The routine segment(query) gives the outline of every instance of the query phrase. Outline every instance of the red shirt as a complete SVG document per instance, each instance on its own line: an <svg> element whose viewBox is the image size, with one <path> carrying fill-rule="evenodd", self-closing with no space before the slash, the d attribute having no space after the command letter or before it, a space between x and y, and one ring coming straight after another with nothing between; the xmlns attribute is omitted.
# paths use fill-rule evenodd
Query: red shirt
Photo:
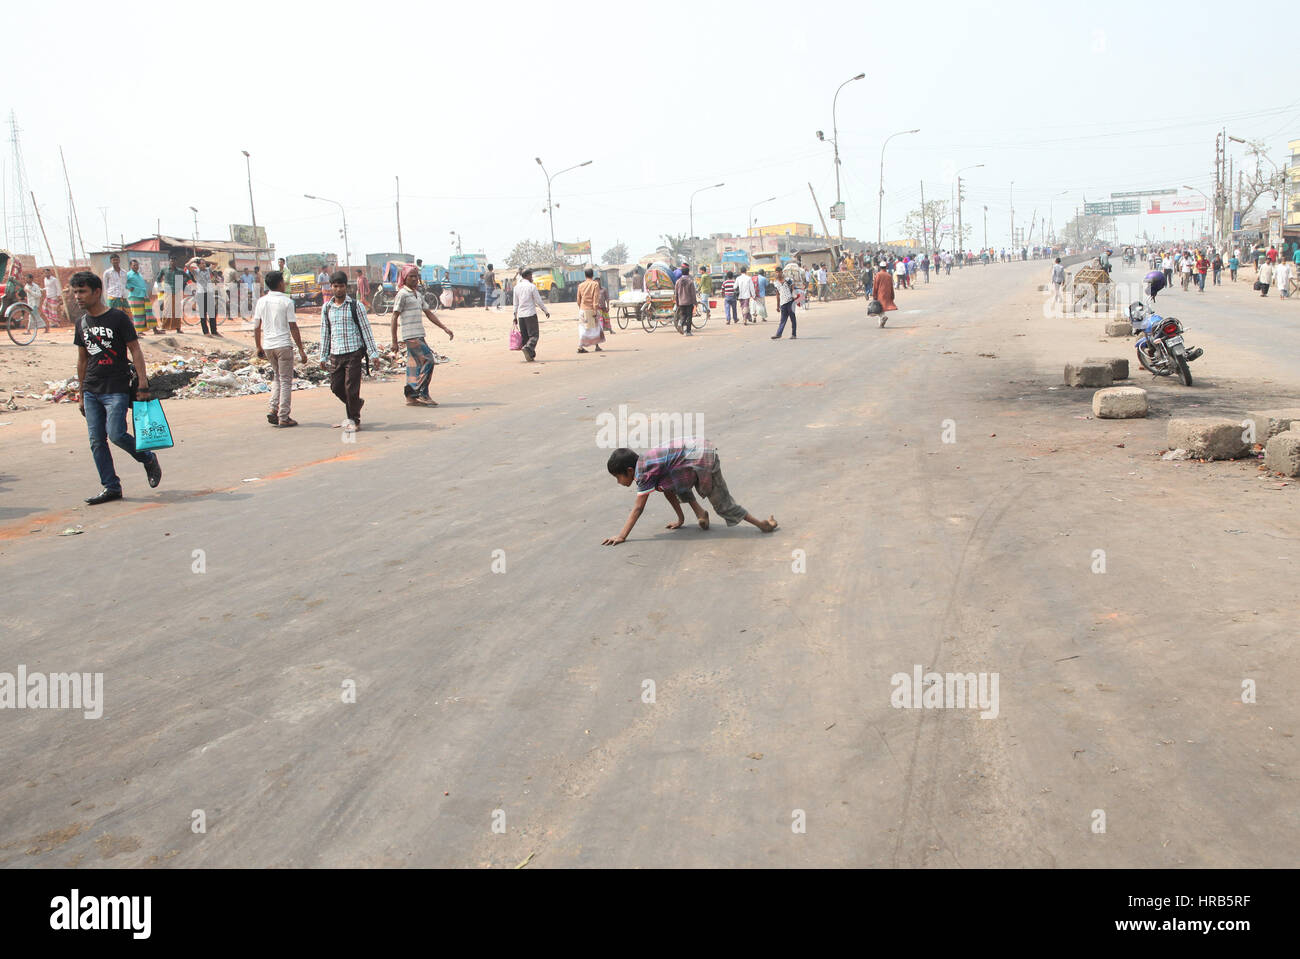
<svg viewBox="0 0 1300 959"><path fill-rule="evenodd" d="M1268 262L1272 263L1276 263L1277 257L1277 250L1271 246L1267 252L1267 256Z"/></svg>

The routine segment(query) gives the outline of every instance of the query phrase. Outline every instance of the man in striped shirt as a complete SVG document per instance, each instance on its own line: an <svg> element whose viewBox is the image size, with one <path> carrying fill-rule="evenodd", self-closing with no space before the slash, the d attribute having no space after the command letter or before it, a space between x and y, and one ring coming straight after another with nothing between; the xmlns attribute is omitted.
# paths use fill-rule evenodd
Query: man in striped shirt
<svg viewBox="0 0 1300 959"><path fill-rule="evenodd" d="M454 338L453 332L430 310L424 307L422 298L417 290L421 277L418 265L408 263L403 266L399 274L399 291L394 301L391 322L392 344L395 353L399 348L398 330L400 321L401 339L407 350L407 374L404 392L408 406L438 406L429 395L429 387L435 364L433 352L425 340L423 322L425 316L435 325L444 330L450 339Z"/></svg>
<svg viewBox="0 0 1300 959"><path fill-rule="evenodd" d="M735 276L733 271L728 270L725 275L723 286L726 325L730 325L734 321L740 323L737 309Z"/></svg>
<svg viewBox="0 0 1300 959"><path fill-rule="evenodd" d="M378 353L364 305L348 295L347 274L341 270L331 276L332 298L323 305L321 317L321 354L324 362L329 364L331 371L331 390L345 405L346 417L342 425L345 432L354 432L360 428L360 412L364 401L360 395L363 357L376 358Z"/></svg>

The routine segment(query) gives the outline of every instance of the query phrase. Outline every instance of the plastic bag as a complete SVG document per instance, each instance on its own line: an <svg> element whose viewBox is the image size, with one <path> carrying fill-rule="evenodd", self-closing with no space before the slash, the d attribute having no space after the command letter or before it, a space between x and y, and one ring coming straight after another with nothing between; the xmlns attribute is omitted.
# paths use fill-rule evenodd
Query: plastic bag
<svg viewBox="0 0 1300 959"><path fill-rule="evenodd" d="M135 401L132 406L133 424L136 450L141 452L151 450L171 448L175 444L160 401L156 399L145 401Z"/></svg>
<svg viewBox="0 0 1300 959"><path fill-rule="evenodd" d="M509 349L512 351L517 351L522 349L523 341L522 333L518 326L513 326L509 335Z"/></svg>
<svg viewBox="0 0 1300 959"><path fill-rule="evenodd" d="M883 307L879 300L873 298L868 301L867 308L868 315L883 315Z"/></svg>

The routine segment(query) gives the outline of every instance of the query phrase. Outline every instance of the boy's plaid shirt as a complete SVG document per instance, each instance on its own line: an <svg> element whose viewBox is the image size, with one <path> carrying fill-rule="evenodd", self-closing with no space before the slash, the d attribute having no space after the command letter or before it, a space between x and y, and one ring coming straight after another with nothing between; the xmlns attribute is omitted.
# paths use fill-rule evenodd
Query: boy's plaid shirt
<svg viewBox="0 0 1300 959"><path fill-rule="evenodd" d="M368 356L374 357L378 355L365 308L361 303L356 302L357 324L353 323L351 312L352 297L348 295L342 305L336 304L331 297L322 308L321 341L321 357L351 353L364 347ZM360 326L360 337L356 327Z"/></svg>
<svg viewBox="0 0 1300 959"><path fill-rule="evenodd" d="M646 492L651 490L672 491L680 497L689 494L696 488L707 497L712 489L712 472L717 462L717 451L713 444L703 440L683 439L649 451L638 458L634 479L638 492Z"/></svg>

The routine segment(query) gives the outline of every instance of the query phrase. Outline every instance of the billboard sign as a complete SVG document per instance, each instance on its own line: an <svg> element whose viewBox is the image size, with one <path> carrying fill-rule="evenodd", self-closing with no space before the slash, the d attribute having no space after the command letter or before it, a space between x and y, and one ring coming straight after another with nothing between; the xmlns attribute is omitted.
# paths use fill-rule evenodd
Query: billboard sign
<svg viewBox="0 0 1300 959"><path fill-rule="evenodd" d="M268 248L266 231L264 227L257 227L256 231L252 225L229 224L231 242L264 250Z"/></svg>
<svg viewBox="0 0 1300 959"><path fill-rule="evenodd" d="M1155 196L1176 195L1178 191L1176 189L1158 189L1139 191L1115 192L1110 194L1111 199L1132 198L1140 198L1150 196Z"/></svg>
<svg viewBox="0 0 1300 959"><path fill-rule="evenodd" d="M845 204L842 202L838 202L830 206L830 218L834 220L839 220L841 221L845 219Z"/></svg>
<svg viewBox="0 0 1300 959"><path fill-rule="evenodd" d="M555 246L557 255L564 256L591 256L591 243L589 239L588 241L569 243L557 242Z"/></svg>
<svg viewBox="0 0 1300 959"><path fill-rule="evenodd" d="M1194 197L1185 197L1166 200L1152 200L1150 207L1147 211L1148 214L1177 213L1200 213L1206 211L1206 203L1204 198Z"/></svg>

